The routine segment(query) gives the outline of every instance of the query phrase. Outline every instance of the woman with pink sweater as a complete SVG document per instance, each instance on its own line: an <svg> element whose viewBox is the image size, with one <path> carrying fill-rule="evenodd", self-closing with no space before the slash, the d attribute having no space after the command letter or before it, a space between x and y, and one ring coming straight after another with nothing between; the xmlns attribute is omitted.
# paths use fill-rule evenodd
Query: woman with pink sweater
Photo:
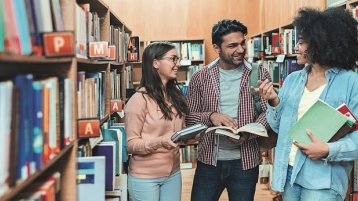
<svg viewBox="0 0 358 201"><path fill-rule="evenodd" d="M179 149L178 145L171 140L171 136L177 131L182 129L185 124L184 120L189 111L187 107L185 99L182 95L176 81L177 72L180 66L178 53L173 44L166 42L159 42L148 45L143 52L142 65L142 78L138 90L130 99L125 107L125 127L127 135L127 147L128 153L132 154L129 166L128 187L130 197L132 201L158 201L162 200L181 201L181 177L180 168Z"/></svg>

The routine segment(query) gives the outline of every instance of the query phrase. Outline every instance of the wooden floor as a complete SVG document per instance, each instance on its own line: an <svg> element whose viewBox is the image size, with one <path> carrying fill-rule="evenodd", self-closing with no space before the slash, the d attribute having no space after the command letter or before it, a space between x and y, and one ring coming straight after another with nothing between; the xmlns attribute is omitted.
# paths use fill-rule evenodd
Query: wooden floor
<svg viewBox="0 0 358 201"><path fill-rule="evenodd" d="M183 185L182 186L182 201L190 201L190 197L193 179L194 177L195 169L193 168L191 169L183 169L182 172ZM267 188L266 185L261 184L257 184L255 196L255 201L272 201L272 197L273 197L270 192ZM220 201L228 201L228 198L227 193L225 190L220 198Z"/></svg>

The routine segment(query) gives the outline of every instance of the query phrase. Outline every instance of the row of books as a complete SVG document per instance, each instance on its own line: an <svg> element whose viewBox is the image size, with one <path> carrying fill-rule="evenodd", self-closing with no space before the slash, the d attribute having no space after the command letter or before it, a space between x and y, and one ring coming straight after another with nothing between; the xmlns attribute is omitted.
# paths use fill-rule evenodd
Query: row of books
<svg viewBox="0 0 358 201"><path fill-rule="evenodd" d="M121 74L117 74L119 73L117 69L115 69L110 72L110 82L112 86L111 94L111 98L114 99L121 99Z"/></svg>
<svg viewBox="0 0 358 201"><path fill-rule="evenodd" d="M301 65L297 63L296 59L287 58L283 61L285 62L278 62L271 60L267 60L262 62L263 67L267 69L274 83L279 83L281 86L283 83L285 78L291 73L295 71L300 70L304 68L304 65Z"/></svg>
<svg viewBox="0 0 358 201"><path fill-rule="evenodd" d="M77 93L78 109L78 118L103 118L105 115L105 108L106 86L106 71L94 72L90 72L78 71L77 74L77 82L78 89Z"/></svg>
<svg viewBox="0 0 358 201"><path fill-rule="evenodd" d="M11 52L16 54L29 55L31 54L42 55L43 51L43 42L41 34L45 32L64 31L64 27L62 17L62 13L59 0L45 0L41 1L31 0L23 1L1 0L0 5L0 52L5 51Z"/></svg>
<svg viewBox="0 0 358 201"><path fill-rule="evenodd" d="M72 97L71 93L72 85L69 79L58 77L52 77L41 79L36 79L30 74L18 75L12 80L0 82L0 127L2 128L0 132L0 165L0 195L4 193L9 186L11 187L15 185L17 181L21 181L26 179L33 174L59 153L61 149L70 143L72 139Z"/></svg>
<svg viewBox="0 0 358 201"><path fill-rule="evenodd" d="M283 54L287 55L288 54L294 54L294 48L296 44L298 41L296 33L296 29L284 29L281 33L275 32L269 34L271 35L266 35L255 37L249 40L248 41L248 57L251 58L261 58L265 55L266 56L270 55Z"/></svg>
<svg viewBox="0 0 358 201"><path fill-rule="evenodd" d="M122 123L113 123L110 121L103 124L101 130L101 137L98 138L99 143L94 146L89 144L79 145L78 172L77 184L78 183L79 200L93 200L104 201L106 197L121 197L121 200L126 200L127 194L127 174L125 168L125 163L127 163L126 140L126 136L124 126Z"/></svg>
<svg viewBox="0 0 358 201"><path fill-rule="evenodd" d="M203 60L204 58L204 50L203 43L187 42L173 42L174 46L175 45L181 60L185 61L186 60Z"/></svg>
<svg viewBox="0 0 358 201"><path fill-rule="evenodd" d="M34 182L34 184L28 189L23 192L19 193L16 197L15 200L22 201L56 201L61 200L61 174L58 172L54 172L50 177Z"/></svg>

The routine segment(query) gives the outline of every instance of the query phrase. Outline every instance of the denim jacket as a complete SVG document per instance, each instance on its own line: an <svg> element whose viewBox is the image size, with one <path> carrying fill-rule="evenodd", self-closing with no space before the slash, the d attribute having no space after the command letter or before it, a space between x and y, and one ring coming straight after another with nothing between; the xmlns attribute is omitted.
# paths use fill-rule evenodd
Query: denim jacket
<svg viewBox="0 0 358 201"><path fill-rule="evenodd" d="M291 178L290 185L296 183L307 189L333 189L344 199L348 186L348 176L352 168L353 160L358 159L358 131L354 131L335 142L327 143L329 147L329 153L326 159L318 160L312 160L300 151L297 152ZM296 122L299 103L307 80L308 72L310 66L306 66L303 70L291 73L285 80L283 85L278 94L280 102L276 107L268 106L267 115L268 122L273 130L277 132L279 136L275 150L273 180L272 185L272 189L276 191L283 192L287 174L289 155L291 149L292 139L288 134L289 131ZM319 98L335 108L344 103L348 106L353 113L358 117L358 75L352 71L336 68L332 68L324 72L328 83ZM319 115L317 115L317 121L319 121Z"/></svg>

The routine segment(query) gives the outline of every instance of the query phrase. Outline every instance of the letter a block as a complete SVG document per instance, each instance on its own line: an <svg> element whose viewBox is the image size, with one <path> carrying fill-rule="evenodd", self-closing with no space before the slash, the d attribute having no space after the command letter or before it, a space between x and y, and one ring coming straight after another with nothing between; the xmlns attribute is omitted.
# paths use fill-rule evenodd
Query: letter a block
<svg viewBox="0 0 358 201"><path fill-rule="evenodd" d="M89 57L92 58L99 58L108 57L109 53L108 48L108 42L90 42L89 45Z"/></svg>
<svg viewBox="0 0 358 201"><path fill-rule="evenodd" d="M78 120L78 137L81 138L87 138L100 137L100 123L99 119L82 119Z"/></svg>
<svg viewBox="0 0 358 201"><path fill-rule="evenodd" d="M110 111L111 113L116 112L121 112L123 110L123 106L122 101L118 99L113 99L115 100L111 100L110 105Z"/></svg>
<svg viewBox="0 0 358 201"><path fill-rule="evenodd" d="M73 37L73 33L71 32L48 32L50 33L44 33L43 36L44 45L43 43L45 56L50 57L74 56L74 45L73 47L74 42Z"/></svg>

